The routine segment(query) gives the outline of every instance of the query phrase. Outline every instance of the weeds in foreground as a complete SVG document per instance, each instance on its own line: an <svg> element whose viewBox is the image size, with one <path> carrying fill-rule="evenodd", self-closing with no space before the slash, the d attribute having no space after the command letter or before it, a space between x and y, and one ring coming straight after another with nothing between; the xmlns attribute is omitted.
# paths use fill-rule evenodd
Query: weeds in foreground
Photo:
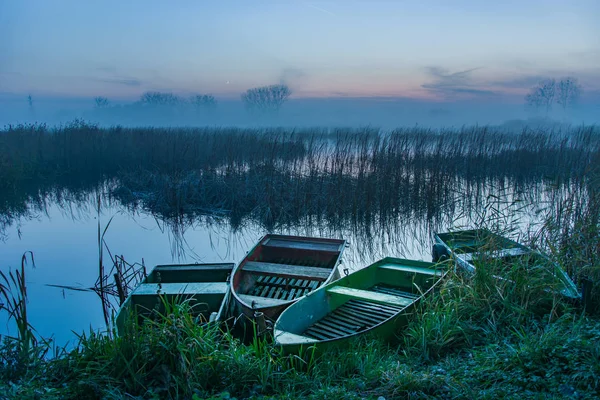
<svg viewBox="0 0 600 400"><path fill-rule="evenodd" d="M29 257L35 268L35 263L34 254L30 251L24 253L21 259L21 267L15 271L8 271L8 275L0 270L0 311L6 311L8 318L8 323L12 322L16 325L18 337L7 337L6 341L16 344L16 351L10 355L11 361L18 367L26 367L33 358L38 359L46 354L45 346L38 346L38 338L34 328L29 321L27 311L27 292L25 268Z"/></svg>
<svg viewBox="0 0 600 400"><path fill-rule="evenodd" d="M119 336L113 338L96 332L82 333L75 348L40 362L15 374L6 357L19 343L7 340L1 350L0 388L9 399L40 395L46 398L181 398L187 399L218 398L332 398L336 399L389 398L490 398L587 397L600 395L600 321L581 315L546 290L531 288L529 284L515 279L513 284L501 283L489 275L467 281L461 275L451 274L442 287L422 304L395 343L384 343L371 339L355 340L349 347L327 351L317 356L313 353L286 356L264 339L258 338L246 346L216 325L198 324L188 303L165 305L163 312L136 325L136 317ZM522 284L546 301L533 302L520 296ZM39 342L36 347L48 346Z"/></svg>

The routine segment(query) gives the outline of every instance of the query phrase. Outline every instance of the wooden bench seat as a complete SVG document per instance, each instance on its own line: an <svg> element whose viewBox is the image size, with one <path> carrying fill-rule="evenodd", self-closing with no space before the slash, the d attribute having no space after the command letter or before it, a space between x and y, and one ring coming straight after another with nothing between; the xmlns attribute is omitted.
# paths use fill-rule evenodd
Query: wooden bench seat
<svg viewBox="0 0 600 400"><path fill-rule="evenodd" d="M531 250L515 247L517 248L511 248L492 251L487 251L468 253L458 254L455 256L459 257L465 261L470 262L475 259L477 259L479 255L484 254L492 258L500 258L512 256L516 256L525 255L531 253Z"/></svg>
<svg viewBox="0 0 600 400"><path fill-rule="evenodd" d="M134 296L146 296L169 295L192 295L225 294L229 285L225 282L197 282L195 283L161 283L163 284L148 283L142 284L137 287L132 294Z"/></svg>
<svg viewBox="0 0 600 400"><path fill-rule="evenodd" d="M230 272L234 267L234 263L229 263L225 264L193 264L171 265L159 265L154 268L153 271L163 272L166 271L170 272L174 271L178 272L199 271L226 271Z"/></svg>
<svg viewBox="0 0 600 400"><path fill-rule="evenodd" d="M436 270L422 267L410 266L401 265L395 264L384 264L378 267L381 269L395 271L401 271L412 272L420 274L435 276L441 276L443 272L440 270Z"/></svg>
<svg viewBox="0 0 600 400"><path fill-rule="evenodd" d="M264 275L278 275L297 278L324 281L328 278L331 273L331 269L324 268L295 265L272 263L251 261L247 261L243 267L243 271Z"/></svg>
<svg viewBox="0 0 600 400"><path fill-rule="evenodd" d="M414 302L414 298L408 298L370 291L346 287L344 286L335 286L327 290L327 292L342 295L356 299L360 299L377 303L394 305L395 306L405 307Z"/></svg>
<svg viewBox="0 0 600 400"><path fill-rule="evenodd" d="M276 306L288 303L291 300L277 299L269 298L250 295L244 294L238 294L239 298L245 303L252 308L259 308Z"/></svg>
<svg viewBox="0 0 600 400"><path fill-rule="evenodd" d="M286 248L292 249L305 250L315 251L338 252L341 250L342 243L331 243L315 241L293 240L287 239L273 238L269 238L263 242L263 246Z"/></svg>

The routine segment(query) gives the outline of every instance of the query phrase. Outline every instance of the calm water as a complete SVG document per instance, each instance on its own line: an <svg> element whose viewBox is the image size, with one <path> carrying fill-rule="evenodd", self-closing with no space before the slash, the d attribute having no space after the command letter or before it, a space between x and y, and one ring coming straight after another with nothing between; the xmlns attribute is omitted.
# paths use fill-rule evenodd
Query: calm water
<svg viewBox="0 0 600 400"><path fill-rule="evenodd" d="M158 264L201 262L238 262L266 232L347 239L351 245L344 253L344 267L353 271L388 255L430 261L432 232L471 227L512 228L526 236L529 229L544 218L543 207L559 205L562 194L575 194L585 200L587 183L581 176L593 166L599 151L597 135L587 128L572 133L568 142L562 135L541 136L537 134L507 135L476 128L452 135L408 130L390 136L387 141L372 133L344 131L333 142L333 136L298 136L299 142L289 142L276 135L256 136L226 131L218 135L160 131L97 132L84 126L38 136L19 131L3 136L12 157L2 170L6 190L0 193L0 271L19 268L23 253L33 251L37 268L27 265L28 310L29 320L43 337L53 336L60 346L75 338L74 332L106 329L101 301L94 292L65 290L47 285L61 285L85 289L95 286L99 269L98 228L109 225L104 239L111 254L122 255L130 264L143 261L149 269ZM6 313L0 313L0 334L16 334L6 322ZM105 274L113 266L105 253Z"/></svg>
<svg viewBox="0 0 600 400"><path fill-rule="evenodd" d="M36 268L29 263L26 269L28 296L28 312L30 321L43 337L53 337L60 346L75 338L74 334L91 329L104 331L105 327L100 299L95 293L56 288L47 285L60 285L87 288L93 287L98 276L98 215L95 196L91 193L88 198L66 201L49 200L43 208L32 211L14 221L4 229L0 249L0 268L4 271L19 268L24 251L34 251ZM169 223L156 218L148 212L128 209L115 203L101 206L100 223L102 230L111 219L104 238L111 253L121 255L129 262L144 262L148 269L157 264L203 262L238 262L266 231L256 224L248 223L234 232L225 219L206 217L180 224ZM394 256L430 260L430 238L427 226L416 220L409 224L400 220L395 223L390 221L373 221L366 225L333 228L313 220L292 229L279 229L276 233L343 238L352 243L344 254L344 267L354 270L386 256ZM6 315L2 314L0 334L16 334L15 328L7 324ZM110 269L110 261L105 253L105 266Z"/></svg>

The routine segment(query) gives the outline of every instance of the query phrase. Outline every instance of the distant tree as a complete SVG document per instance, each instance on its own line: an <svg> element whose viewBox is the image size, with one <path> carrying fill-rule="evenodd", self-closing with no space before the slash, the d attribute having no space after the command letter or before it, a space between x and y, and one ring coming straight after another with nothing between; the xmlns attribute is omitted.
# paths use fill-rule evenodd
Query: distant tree
<svg viewBox="0 0 600 400"><path fill-rule="evenodd" d="M110 105L109 100L105 97L97 96L99 97L95 97L94 102L95 100L95 107L98 108L106 108Z"/></svg>
<svg viewBox="0 0 600 400"><path fill-rule="evenodd" d="M251 111L272 112L277 112L287 100L291 94L291 91L287 85L281 84L267 86L254 88L248 90L240 96L247 109Z"/></svg>
<svg viewBox="0 0 600 400"><path fill-rule="evenodd" d="M537 109L542 108L546 110L546 114L551 110L554 103L559 104L565 112L578 100L583 90L576 78L570 77L563 77L558 80L552 79L547 79L540 82L537 86L533 87L525 97L525 101L527 105Z"/></svg>
<svg viewBox="0 0 600 400"><path fill-rule="evenodd" d="M572 77L564 77L558 82L557 87L556 100L558 104L562 107L565 112L578 100L583 90L577 79Z"/></svg>
<svg viewBox="0 0 600 400"><path fill-rule="evenodd" d="M145 92L140 98L140 103L145 104L157 106L175 106L185 102L184 100L175 95L171 93L151 92Z"/></svg>
<svg viewBox="0 0 600 400"><path fill-rule="evenodd" d="M525 96L525 100L526 104L536 109L545 108L547 114L551 110L553 102L554 102L556 93L556 83L555 79L547 79L542 81L536 86L530 89L530 92Z"/></svg>
<svg viewBox="0 0 600 400"><path fill-rule="evenodd" d="M31 115L31 117L34 117L35 115L34 105L32 97L30 93L27 98L27 100L29 112Z"/></svg>
<svg viewBox="0 0 600 400"><path fill-rule="evenodd" d="M214 96L210 95L195 95L190 98L190 103L197 109L211 110L215 109L217 105L217 101Z"/></svg>

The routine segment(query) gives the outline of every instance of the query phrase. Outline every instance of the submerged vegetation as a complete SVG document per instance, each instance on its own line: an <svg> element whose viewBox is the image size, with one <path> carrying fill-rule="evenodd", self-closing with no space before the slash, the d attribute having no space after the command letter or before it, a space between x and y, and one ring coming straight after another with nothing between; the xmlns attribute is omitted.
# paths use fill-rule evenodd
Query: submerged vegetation
<svg viewBox="0 0 600 400"><path fill-rule="evenodd" d="M447 221L458 211L479 206L488 194L502 189L527 202L537 202L546 195L545 190L551 186L550 196L562 195L566 191L587 189L586 171L600 158L600 131L593 126L553 132L525 130L518 135L481 127L436 131L416 128L382 132L375 129L300 130L186 129L129 129L118 127L103 129L79 121L60 128L49 128L43 125L9 127L0 133L0 210L3 215L17 215L27 210L27 204L38 203L50 193L62 195L65 188L73 194L88 191L108 182L116 199L133 206L139 205L163 217L206 214L227 215L235 229L246 219L257 220L267 228L295 224L307 216L335 223L342 220L364 225L375 219L383 220L388 214Z"/></svg>
<svg viewBox="0 0 600 400"><path fill-rule="evenodd" d="M215 327L198 325L189 315L186 304L171 307L163 316L117 337L91 331L81 334L69 349L53 348L52 343L39 337L27 319L24 260L18 275L3 274L0 286L2 309L19 326L17 338L5 337L0 350L0 398L284 398L521 398L588 398L600 395L600 133L595 126L553 132L525 130L517 135L482 127L435 131L416 128L384 132L373 129L349 130L138 129L102 128L78 122L57 129L41 125L9 127L0 132L0 231L37 208L44 209L47 199L84 198L91 191L133 210L144 209L174 227L210 216L226 221L234 231L251 223L271 232L306 225L333 235L353 233L355 253L372 255L385 242L402 243L413 235L424 249L430 246L431 231L450 226L474 225L521 234L520 240L547 252L581 285L591 286L585 312L549 291L545 275L535 278L521 265L508 265L509 281L494 280L492 269L479 269L473 280L451 273L439 291L422 303L395 342L387 344L368 337L350 347L319 355L284 356L264 337L246 345Z"/></svg>

